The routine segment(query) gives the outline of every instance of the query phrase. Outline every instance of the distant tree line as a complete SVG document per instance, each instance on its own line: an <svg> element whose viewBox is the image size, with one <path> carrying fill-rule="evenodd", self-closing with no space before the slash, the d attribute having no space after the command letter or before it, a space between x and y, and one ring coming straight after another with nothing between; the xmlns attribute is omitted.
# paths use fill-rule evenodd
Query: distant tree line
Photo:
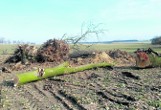
<svg viewBox="0 0 161 110"><path fill-rule="evenodd" d="M161 45L161 36L157 36L159 37L156 37L151 40L151 44L154 45Z"/></svg>
<svg viewBox="0 0 161 110"><path fill-rule="evenodd" d="M16 40L12 41L11 40L7 40L3 37L1 37L0 40L0 44L36 44L32 42L26 42L17 40L16 42Z"/></svg>

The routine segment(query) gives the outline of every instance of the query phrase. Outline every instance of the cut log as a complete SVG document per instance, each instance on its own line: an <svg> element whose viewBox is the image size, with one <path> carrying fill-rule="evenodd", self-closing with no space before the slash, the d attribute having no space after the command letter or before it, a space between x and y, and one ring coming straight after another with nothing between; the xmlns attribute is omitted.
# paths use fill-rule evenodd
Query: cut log
<svg viewBox="0 0 161 110"><path fill-rule="evenodd" d="M136 57L136 66L140 68L144 68L150 66L151 66L150 58L149 57L147 53L143 52L137 52Z"/></svg>
<svg viewBox="0 0 161 110"><path fill-rule="evenodd" d="M20 85L30 82L44 79L45 78L61 75L69 74L82 71L94 68L101 67L113 66L113 64L104 62L100 63L93 63L89 64L76 67L70 67L69 63L67 62L64 63L56 67L52 68L43 69L39 69L35 71L28 72L20 74L17 74L15 78L14 79L14 86Z"/></svg>
<svg viewBox="0 0 161 110"><path fill-rule="evenodd" d="M161 55L149 48L148 50L138 50L134 53L136 53L136 66L140 68L153 67L161 67Z"/></svg>

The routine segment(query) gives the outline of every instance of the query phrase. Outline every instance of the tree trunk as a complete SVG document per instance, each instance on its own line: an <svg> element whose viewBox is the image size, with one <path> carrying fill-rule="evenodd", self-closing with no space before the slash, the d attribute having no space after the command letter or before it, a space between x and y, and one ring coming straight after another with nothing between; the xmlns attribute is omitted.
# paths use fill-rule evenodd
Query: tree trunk
<svg viewBox="0 0 161 110"><path fill-rule="evenodd" d="M142 52L138 52L136 58L136 66L140 68L155 67L161 67L161 56L159 56L153 53L147 54L149 53Z"/></svg>
<svg viewBox="0 0 161 110"><path fill-rule="evenodd" d="M56 76L60 75L69 74L82 71L94 68L101 67L113 66L113 64L107 63L106 62L100 63L94 63L80 66L76 67L70 67L68 62L66 62L56 67L52 68L42 69L38 69L38 72L37 70L35 71L28 72L21 74L17 74L14 80L14 86L20 85L30 82L44 79L45 78Z"/></svg>

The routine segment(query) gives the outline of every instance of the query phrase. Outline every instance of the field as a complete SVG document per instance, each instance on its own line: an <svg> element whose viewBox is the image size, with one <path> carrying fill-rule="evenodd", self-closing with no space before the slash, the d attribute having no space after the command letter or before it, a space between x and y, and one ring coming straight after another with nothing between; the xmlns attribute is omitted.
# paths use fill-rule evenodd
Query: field
<svg viewBox="0 0 161 110"><path fill-rule="evenodd" d="M138 49L138 48L142 48L146 49L151 48L160 53L161 53L161 48L160 50L161 46L156 45L152 45L148 43L113 43L111 44L96 44L92 45L87 48L87 45L82 45L80 49L85 50L98 50L102 51L109 50L118 49L132 53Z"/></svg>
<svg viewBox="0 0 161 110"><path fill-rule="evenodd" d="M0 73L0 110L161 110L161 71L160 67L143 69L138 69L133 66L120 67L116 66L107 68L97 68L76 73L68 75L59 76L50 78L40 81L29 83L18 87L14 87L11 81L16 73L22 73L26 71L32 70L36 67L50 67L57 64L52 63L44 64L35 63L27 66L24 70L17 71L13 71L10 73ZM86 49L87 45L81 46L81 50L91 51L95 50L100 51L106 51L116 49L124 50L131 54L139 48L151 48L160 53L161 53L161 46L157 45L153 46L147 43L124 43L126 44L118 43L113 44L101 44L93 45ZM12 54L16 45L0 45L1 61L1 66L3 66L3 62L6 56ZM6 53L3 51L7 51Z"/></svg>
<svg viewBox="0 0 161 110"><path fill-rule="evenodd" d="M161 46L157 45L152 45L148 43L114 43L110 44L101 44L85 45L81 45L80 48L82 50L96 50L103 51L107 50L120 49L128 52L132 52L131 53L135 51L139 48L143 48L146 49L151 48L160 53L161 53ZM0 44L0 55L5 55L12 54L17 46L16 44L14 45L12 45ZM39 45L36 46L39 47ZM72 48L72 45L71 46Z"/></svg>

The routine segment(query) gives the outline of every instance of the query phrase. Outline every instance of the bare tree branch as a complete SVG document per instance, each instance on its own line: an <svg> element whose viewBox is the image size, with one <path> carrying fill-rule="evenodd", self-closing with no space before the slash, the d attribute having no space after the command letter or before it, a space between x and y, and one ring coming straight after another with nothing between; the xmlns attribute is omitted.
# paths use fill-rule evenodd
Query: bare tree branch
<svg viewBox="0 0 161 110"><path fill-rule="evenodd" d="M88 36L88 35L92 34L98 38L99 38L99 34L103 34L105 30L99 27L104 24L102 23L96 24L96 25L91 22L87 25L87 27L86 26L86 25L87 24L83 23L82 22L81 29L80 35L72 37L68 37L66 38L64 37L66 34L63 35L63 40L64 40L69 43L73 44L73 49L79 50L80 43L79 42L86 39ZM87 47L89 48L91 46L93 46L91 45L89 46ZM88 28L86 30L85 28L86 28ZM84 28L85 30L84 32ZM78 45L79 43L79 47Z"/></svg>

